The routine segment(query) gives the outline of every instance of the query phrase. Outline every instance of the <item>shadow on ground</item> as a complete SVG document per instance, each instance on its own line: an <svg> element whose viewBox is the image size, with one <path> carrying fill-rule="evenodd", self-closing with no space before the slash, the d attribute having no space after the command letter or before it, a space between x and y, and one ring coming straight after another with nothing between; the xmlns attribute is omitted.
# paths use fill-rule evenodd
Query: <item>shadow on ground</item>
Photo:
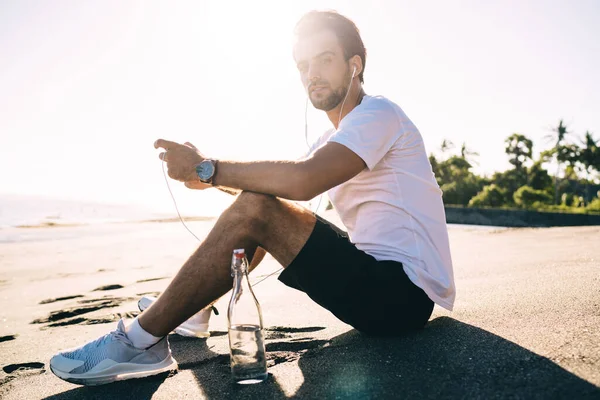
<svg viewBox="0 0 600 400"><path fill-rule="evenodd" d="M296 398L486 398L600 398L600 388L570 373L551 361L489 332L448 317L440 317L430 322L423 331L395 338L377 338L367 337L353 330L328 340L312 340L305 338L267 336L267 348L270 365L297 360L305 381L295 394ZM235 398L273 399L286 398L281 388L272 376L262 384L247 386L234 385L230 380L228 355L216 354L206 347L206 341L174 340L171 346L182 370L192 370L206 397L212 399ZM149 400L165 378L122 382L95 388L79 388L48 398L53 400L81 398L92 399L125 397Z"/></svg>
<svg viewBox="0 0 600 400"><path fill-rule="evenodd" d="M168 377L167 373L152 377L141 379L136 379L108 384L100 386L80 387L55 395L47 397L44 399L61 400L70 400L81 399L92 400L109 399L138 399L140 400L151 399L162 383Z"/></svg>

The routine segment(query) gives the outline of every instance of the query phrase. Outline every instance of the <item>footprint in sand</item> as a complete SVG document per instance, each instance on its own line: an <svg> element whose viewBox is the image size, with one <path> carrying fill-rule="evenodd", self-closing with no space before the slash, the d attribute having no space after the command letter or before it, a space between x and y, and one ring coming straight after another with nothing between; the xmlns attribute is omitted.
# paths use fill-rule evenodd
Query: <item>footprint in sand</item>
<svg viewBox="0 0 600 400"><path fill-rule="evenodd" d="M294 337L301 333L308 333L320 331L325 329L325 327L304 327L300 328L288 327L271 327L265 329L265 340L282 339L288 339L290 340L266 343L267 359L267 365L269 368L282 363L297 361L305 353L309 350L325 346L329 344L330 340L317 340L310 337Z"/></svg>
<svg viewBox="0 0 600 400"><path fill-rule="evenodd" d="M80 304L84 304L99 303L104 302L108 300L112 301L114 303L121 303L134 300L137 298L133 297L113 297L109 295L105 295L103 298L87 299L79 300L78 303Z"/></svg>
<svg viewBox="0 0 600 400"><path fill-rule="evenodd" d="M304 352L293 352L277 351L275 352L271 351L266 354L267 368L269 368L282 363L288 362L292 362L297 361L301 357Z"/></svg>
<svg viewBox="0 0 600 400"><path fill-rule="evenodd" d="M141 283L153 281L167 279L171 278L169 277L160 277L156 278L152 278L140 280L136 281L136 283Z"/></svg>
<svg viewBox="0 0 600 400"><path fill-rule="evenodd" d="M50 312L47 317L35 319L32 324L54 323L65 320L102 309L116 307L127 301L135 299L131 297L105 297L98 299L89 299L79 300L78 302L81 306L66 308ZM79 322L71 322L70 324L75 324Z"/></svg>
<svg viewBox="0 0 600 400"><path fill-rule="evenodd" d="M319 340L308 338L303 341L299 341L289 342L291 341L274 342L266 344L266 350L269 352L277 352L281 351L288 352L301 352L312 349L324 346L330 342L329 340Z"/></svg>
<svg viewBox="0 0 600 400"><path fill-rule="evenodd" d="M326 328L324 327L304 327L300 328L288 327L279 327L270 327L265 329L265 339L281 339L293 337L292 333L293 334L298 333L307 333L320 331Z"/></svg>
<svg viewBox="0 0 600 400"><path fill-rule="evenodd" d="M109 299L92 305L77 307L68 308L56 311L51 312L48 316L49 317L36 319L31 324L40 324L59 321L73 317L83 314L89 313L100 309L114 307L120 305L120 302L114 302Z"/></svg>
<svg viewBox="0 0 600 400"><path fill-rule="evenodd" d="M119 321L122 318L132 319L139 315L139 312L135 311L131 312L115 313L93 318L79 317L67 320L49 324L44 329L64 326L77 325L90 325L112 323Z"/></svg>
<svg viewBox="0 0 600 400"><path fill-rule="evenodd" d="M52 298L40 301L39 304L47 304L56 302L61 301L84 297L83 295L73 295L71 296L67 296L55 298Z"/></svg>
<svg viewBox="0 0 600 400"><path fill-rule="evenodd" d="M74 325L91 325L115 322L122 318L134 318L138 315L137 311L117 313L113 313L95 317L84 317L83 314L87 314L98 310L120 306L122 303L135 300L135 297L114 297L107 295L102 298L84 299L76 301L81 305L50 312L46 318L38 318L31 322L33 324L49 324L39 329L45 329L63 326ZM70 298L82 297L84 296L70 296Z"/></svg>
<svg viewBox="0 0 600 400"><path fill-rule="evenodd" d="M18 335L9 335L5 336L1 336L0 338L0 342L11 341L11 340L15 340Z"/></svg>
<svg viewBox="0 0 600 400"><path fill-rule="evenodd" d="M93 290L94 291L103 291L114 290L119 289L125 287L119 284L113 284L111 285L107 285L99 287Z"/></svg>
<svg viewBox="0 0 600 400"><path fill-rule="evenodd" d="M45 372L44 368L45 364L40 362L31 362L29 363L11 364L7 365L2 368L5 373L10 374L15 373L19 375L40 374Z"/></svg>
<svg viewBox="0 0 600 400"><path fill-rule="evenodd" d="M301 341L287 341L267 343L265 346L266 349L267 367L272 367L279 364L287 362L292 362L296 361L308 351L314 349L324 347L331 342L328 340L315 340L310 338L306 338Z"/></svg>
<svg viewBox="0 0 600 400"><path fill-rule="evenodd" d="M44 374L46 371L44 367L44 363L38 362L33 362L29 363L10 364L3 367L2 369L7 375L0 380L0 388L4 385L18 378L23 377L34 375Z"/></svg>
<svg viewBox="0 0 600 400"><path fill-rule="evenodd" d="M300 328L288 327L270 327L265 330L269 331L276 332L295 333L299 333L314 332L320 331L326 329L325 327L304 327Z"/></svg>

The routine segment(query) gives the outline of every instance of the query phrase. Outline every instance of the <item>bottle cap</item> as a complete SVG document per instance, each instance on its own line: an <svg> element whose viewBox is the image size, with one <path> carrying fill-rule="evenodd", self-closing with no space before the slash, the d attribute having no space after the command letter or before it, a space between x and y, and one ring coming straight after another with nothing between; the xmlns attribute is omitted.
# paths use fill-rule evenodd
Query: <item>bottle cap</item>
<svg viewBox="0 0 600 400"><path fill-rule="evenodd" d="M237 258L243 258L245 255L245 249L235 249L233 252L234 256Z"/></svg>

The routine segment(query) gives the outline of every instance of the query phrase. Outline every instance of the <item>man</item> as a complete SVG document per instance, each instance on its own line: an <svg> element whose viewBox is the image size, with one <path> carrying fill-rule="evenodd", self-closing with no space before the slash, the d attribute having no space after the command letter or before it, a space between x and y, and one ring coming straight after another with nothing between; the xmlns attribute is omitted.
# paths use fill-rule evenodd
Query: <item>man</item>
<svg viewBox="0 0 600 400"><path fill-rule="evenodd" d="M285 269L278 278L285 284L302 291L341 320L368 334L388 335L422 328L428 321L435 303L452 310L455 294L445 215L440 190L434 178L420 133L399 107L385 98L366 95L362 87L366 56L365 48L354 23L337 13L312 11L297 23L294 57L304 86L313 105L326 113L334 128L324 134L315 144L309 156L299 161L263 162L241 162L207 159L191 143L181 144L159 139L154 146L165 150L159 157L167 163L169 176L195 189L218 187L242 191L231 206L220 216L213 229L158 299L128 326L121 320L116 331L77 349L54 356L50 363L51 370L62 379L81 384L98 384L136 377L148 376L178 368L169 348L167 335L188 318L231 289L230 262L232 249L243 248L252 260L251 270L268 251ZM326 191L348 230L347 234L293 202L310 199Z"/></svg>

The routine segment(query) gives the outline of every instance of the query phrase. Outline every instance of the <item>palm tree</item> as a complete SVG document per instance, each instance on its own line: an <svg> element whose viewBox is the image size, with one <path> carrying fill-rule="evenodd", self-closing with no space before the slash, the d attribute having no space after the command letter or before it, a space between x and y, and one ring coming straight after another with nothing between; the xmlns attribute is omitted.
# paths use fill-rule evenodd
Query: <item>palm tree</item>
<svg viewBox="0 0 600 400"><path fill-rule="evenodd" d="M559 204L558 187L558 183L561 164L558 154L559 154L560 147L565 139L565 137L571 132L568 132L567 128L564 124L562 118L559 122L558 127L552 129L553 133L545 137L555 141L554 147L550 151L556 156L557 162L557 170L554 181L555 199L555 204Z"/></svg>
<svg viewBox="0 0 600 400"><path fill-rule="evenodd" d="M454 144L449 140L444 138L440 146L440 151L441 149L442 154L446 154L445 153L453 148L454 148Z"/></svg>
<svg viewBox="0 0 600 400"><path fill-rule="evenodd" d="M589 174L595 170L596 172L600 172L600 149L591 132L586 131L583 143L582 143L584 147L581 148L580 155L580 161L583 166L585 172L586 178L586 204L590 201L589 188Z"/></svg>
<svg viewBox="0 0 600 400"><path fill-rule="evenodd" d="M479 153L470 149L468 149L465 142L462 143L460 152L461 156L465 161L469 162L468 158L479 156Z"/></svg>
<svg viewBox="0 0 600 400"><path fill-rule="evenodd" d="M570 143L566 143L559 146L556 155L557 162L565 165L565 170L564 177L567 181L567 191L575 193L578 192L579 183L578 170L580 165L581 155L581 148L576 144ZM574 181L576 187L572 188L569 182Z"/></svg>
<svg viewBox="0 0 600 400"><path fill-rule="evenodd" d="M576 144L567 143L559 146L556 155L557 161L564 164L569 168L575 173L576 173L578 165L581 163L581 148Z"/></svg>
<svg viewBox="0 0 600 400"><path fill-rule="evenodd" d="M528 159L532 159L532 150L533 144L532 140L521 134L517 133L512 133L505 141L506 146L505 151L508 156L509 154L509 162L513 165L518 172L521 172L523 165Z"/></svg>

